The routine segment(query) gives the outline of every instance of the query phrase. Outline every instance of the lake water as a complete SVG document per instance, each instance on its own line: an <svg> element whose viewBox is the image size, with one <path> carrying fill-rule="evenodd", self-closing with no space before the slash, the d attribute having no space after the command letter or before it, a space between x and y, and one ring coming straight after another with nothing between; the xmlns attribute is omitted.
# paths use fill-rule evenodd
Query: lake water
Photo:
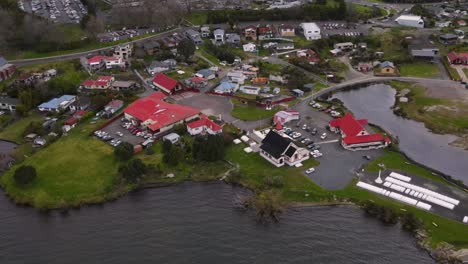
<svg viewBox="0 0 468 264"><path fill-rule="evenodd" d="M336 93L333 97L341 100L350 111L358 118L367 118L369 122L378 125L393 135L398 137L400 149L411 158L419 163L463 181L466 184L468 184L468 151L448 145L457 138L451 135L440 135L432 133L425 127L423 123L400 117L394 114L390 108L394 105L396 92L391 86L384 84L376 84L361 88Z"/></svg>
<svg viewBox="0 0 468 264"><path fill-rule="evenodd" d="M413 238L397 226L387 226L372 218L367 218L361 210L353 207L315 207L289 210L283 215L280 223L258 224L252 211L240 211L233 207L239 195L246 195L245 189L218 182L201 184L187 183L171 187L139 191L102 206L91 206L63 213L56 211L45 214L30 208L17 207L1 193L0 198L0 263L5 264L45 263L49 264L80 263L107 263L111 264L148 263L351 263L397 263L401 264L436 263L423 251L418 249Z"/></svg>

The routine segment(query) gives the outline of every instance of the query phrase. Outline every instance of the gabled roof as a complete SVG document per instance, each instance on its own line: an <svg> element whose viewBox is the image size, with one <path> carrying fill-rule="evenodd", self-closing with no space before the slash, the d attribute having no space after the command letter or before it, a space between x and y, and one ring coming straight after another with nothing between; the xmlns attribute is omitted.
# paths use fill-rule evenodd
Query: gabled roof
<svg viewBox="0 0 468 264"><path fill-rule="evenodd" d="M4 57L0 57L0 67L1 67L7 64L8 63L6 59Z"/></svg>
<svg viewBox="0 0 468 264"><path fill-rule="evenodd" d="M395 68L394 64L392 64L394 63L389 61L385 61L381 63L380 66L382 68L388 67Z"/></svg>
<svg viewBox="0 0 468 264"><path fill-rule="evenodd" d="M153 79L153 83L162 87L170 91L174 90L177 86L177 81L169 77L162 73L158 73Z"/></svg>
<svg viewBox="0 0 468 264"><path fill-rule="evenodd" d="M291 140L284 137L283 137L275 132L271 130L263 140L260 148L276 159L280 158L281 156L287 149L291 143Z"/></svg>
<svg viewBox="0 0 468 264"><path fill-rule="evenodd" d="M291 144L288 148L285 153L285 155L291 158L297 150L298 149Z"/></svg>
<svg viewBox="0 0 468 264"><path fill-rule="evenodd" d="M357 120L349 113L347 113L341 118L335 119L330 121L329 123L330 127L336 127L340 129L345 135L346 133L346 137L350 137L358 135L361 131L365 130L366 129L362 126L367 125L367 119Z"/></svg>
<svg viewBox="0 0 468 264"><path fill-rule="evenodd" d="M356 136L352 136L343 138L343 142L347 145L354 144L366 143L382 141L386 140L382 134L369 134L371 135Z"/></svg>
<svg viewBox="0 0 468 264"><path fill-rule="evenodd" d="M217 124L213 121L208 118L209 117L204 116L200 119L189 123L186 125L190 128L193 129L201 127L205 127L213 131L219 131L223 128L221 126Z"/></svg>

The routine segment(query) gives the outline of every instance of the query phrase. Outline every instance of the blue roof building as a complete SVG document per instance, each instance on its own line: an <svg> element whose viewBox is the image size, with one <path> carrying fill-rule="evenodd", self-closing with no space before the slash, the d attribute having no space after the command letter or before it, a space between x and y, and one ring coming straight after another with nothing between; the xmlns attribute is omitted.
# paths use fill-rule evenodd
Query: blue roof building
<svg viewBox="0 0 468 264"><path fill-rule="evenodd" d="M52 112L52 111L59 112L65 110L67 110L70 105L76 101L76 96L72 95L62 95L61 97L52 99L50 101L43 103L37 107L39 111Z"/></svg>
<svg viewBox="0 0 468 264"><path fill-rule="evenodd" d="M222 81L215 89L214 91L217 93L233 93L237 91L238 89L238 85L229 81Z"/></svg>

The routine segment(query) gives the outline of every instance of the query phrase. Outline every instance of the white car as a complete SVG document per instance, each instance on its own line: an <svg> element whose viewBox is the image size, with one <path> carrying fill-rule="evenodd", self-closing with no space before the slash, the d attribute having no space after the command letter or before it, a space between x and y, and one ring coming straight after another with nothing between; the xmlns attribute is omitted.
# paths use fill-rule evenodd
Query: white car
<svg viewBox="0 0 468 264"><path fill-rule="evenodd" d="M327 134L325 133L323 133L320 138L323 140L327 138Z"/></svg>
<svg viewBox="0 0 468 264"><path fill-rule="evenodd" d="M315 172L315 168L310 168L305 171L306 174L310 174L314 172Z"/></svg>
<svg viewBox="0 0 468 264"><path fill-rule="evenodd" d="M302 127L302 130L306 130L307 129L307 125L305 123Z"/></svg>
<svg viewBox="0 0 468 264"><path fill-rule="evenodd" d="M294 134L293 134L292 138L293 136L293 140L294 139L300 138L301 137L301 133L296 133Z"/></svg>

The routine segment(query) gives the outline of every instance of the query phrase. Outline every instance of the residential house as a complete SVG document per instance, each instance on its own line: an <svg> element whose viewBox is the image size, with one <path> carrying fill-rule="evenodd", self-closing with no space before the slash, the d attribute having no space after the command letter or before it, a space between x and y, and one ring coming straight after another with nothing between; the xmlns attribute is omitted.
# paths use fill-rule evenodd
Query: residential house
<svg viewBox="0 0 468 264"><path fill-rule="evenodd" d="M351 42L346 42L342 43L338 43L334 44L334 49L338 49L342 51L350 51L354 48L354 44Z"/></svg>
<svg viewBox="0 0 468 264"><path fill-rule="evenodd" d="M246 86L240 86L239 91L245 94L256 95L258 95L260 93L261 89L260 87L252 86L244 85Z"/></svg>
<svg viewBox="0 0 468 264"><path fill-rule="evenodd" d="M192 136L208 134L211 135L216 135L222 133L222 127L207 117L206 116L202 116L199 120L193 121L189 123L187 123L187 132Z"/></svg>
<svg viewBox="0 0 468 264"><path fill-rule="evenodd" d="M112 86L111 85L115 80L116 79L112 76L100 76L95 80L87 80L81 83L80 88L91 90L103 90L108 89Z"/></svg>
<svg viewBox="0 0 468 264"><path fill-rule="evenodd" d="M14 80L14 83L18 85L31 85L35 80L33 75L31 74L25 73L23 74L22 74Z"/></svg>
<svg viewBox="0 0 468 264"><path fill-rule="evenodd" d="M230 81L234 83L237 83L241 85L244 84L245 80L247 79L246 75L242 72L238 71L231 71L226 74L226 78Z"/></svg>
<svg viewBox="0 0 468 264"><path fill-rule="evenodd" d="M243 45L243 51L245 52L249 52L253 53L257 52L257 46L253 43L248 43Z"/></svg>
<svg viewBox="0 0 468 264"><path fill-rule="evenodd" d="M171 70L172 68L173 67L169 64L161 61L153 61L146 69L147 72L151 75L155 75L155 74Z"/></svg>
<svg viewBox="0 0 468 264"><path fill-rule="evenodd" d="M296 56L299 58L301 58L306 60L310 63L308 64L316 64L320 62L320 57L318 53L311 49L301 49L296 52Z"/></svg>
<svg viewBox="0 0 468 264"><path fill-rule="evenodd" d="M256 77L258 78L253 78L252 80L252 84L255 85L267 85L269 80L268 78L264 77Z"/></svg>
<svg viewBox="0 0 468 264"><path fill-rule="evenodd" d="M161 44L159 42L155 41L148 41L150 42L146 42L143 44L143 48L146 54L148 55L152 55L160 51L161 49Z"/></svg>
<svg viewBox="0 0 468 264"><path fill-rule="evenodd" d="M463 27L467 25L465 20L459 20L455 22L457 23L457 25L461 27Z"/></svg>
<svg viewBox="0 0 468 264"><path fill-rule="evenodd" d="M452 22L450 21L436 21L435 24L436 27L441 28L445 28L451 26Z"/></svg>
<svg viewBox="0 0 468 264"><path fill-rule="evenodd" d="M259 40L263 40L273 38L276 36L276 30L274 26L272 25L261 25L257 27L257 35Z"/></svg>
<svg viewBox="0 0 468 264"><path fill-rule="evenodd" d="M43 103L38 106L38 110L42 112L59 112L68 110L69 106L73 104L76 100L76 96L72 95L62 95L61 97L52 99L50 101Z"/></svg>
<svg viewBox="0 0 468 264"><path fill-rule="evenodd" d="M214 43L217 44L224 44L225 40L225 31L222 29L215 29L213 33L214 37Z"/></svg>
<svg viewBox="0 0 468 264"><path fill-rule="evenodd" d="M228 44L235 45L239 45L241 40L240 37L240 35L235 33L228 33L224 36L226 36L226 38L225 42Z"/></svg>
<svg viewBox="0 0 468 264"><path fill-rule="evenodd" d="M124 111L125 118L130 120L133 125L138 126L154 134L161 134L167 132L175 126L198 118L200 111L191 107L168 103L164 101L166 95L160 92L156 92L146 97L138 99L128 106Z"/></svg>
<svg viewBox="0 0 468 264"><path fill-rule="evenodd" d="M301 23L300 26L301 31L304 36L307 40L314 40L321 39L321 33L320 29L317 25L316 23Z"/></svg>
<svg viewBox="0 0 468 264"><path fill-rule="evenodd" d="M283 110L276 113L273 118L273 122L276 126L279 122L279 124L283 125L289 122L300 119L300 113L296 111L288 110Z"/></svg>
<svg viewBox="0 0 468 264"><path fill-rule="evenodd" d="M195 75L203 78L207 80L211 80L216 78L216 72L212 70L208 69L204 69L197 71L197 73Z"/></svg>
<svg viewBox="0 0 468 264"><path fill-rule="evenodd" d="M387 61L385 61L379 64L379 68L375 73L378 75L397 75L397 70L393 62Z"/></svg>
<svg viewBox="0 0 468 264"><path fill-rule="evenodd" d="M205 78L197 76L195 76L184 80L184 82L186 85L188 87L196 89L201 89L207 86L208 82Z"/></svg>
<svg viewBox="0 0 468 264"><path fill-rule="evenodd" d="M443 34L439 36L439 41L445 45L449 45L456 44L458 41L458 36L454 34Z"/></svg>
<svg viewBox="0 0 468 264"><path fill-rule="evenodd" d="M139 87L137 83L134 81L114 81L112 84L111 88L112 90L121 91L129 91L137 89Z"/></svg>
<svg viewBox="0 0 468 264"><path fill-rule="evenodd" d="M131 57L133 50L133 44L129 43L125 44L122 44L115 47L114 52L114 57L120 58L120 59L125 61L129 59Z"/></svg>
<svg viewBox="0 0 468 264"><path fill-rule="evenodd" d="M162 91L168 94L173 94L178 91L182 90L182 88L180 84L175 80L162 73L157 73L155 77L154 77L152 81L154 85Z"/></svg>
<svg viewBox="0 0 468 264"><path fill-rule="evenodd" d="M294 89L291 91L294 96L299 97L303 96L304 95L304 91L303 91L299 89Z"/></svg>
<svg viewBox="0 0 468 264"><path fill-rule="evenodd" d="M104 67L108 69L119 67L124 67L125 63L122 58L116 57L111 56L111 57L107 56L103 56L99 55L100 56L94 56L88 59L87 60L87 64L90 70L98 70Z"/></svg>
<svg viewBox="0 0 468 264"><path fill-rule="evenodd" d="M294 27L290 25L286 25L282 24L282 25L278 27L278 32L281 37L294 37L296 36L295 32L295 28Z"/></svg>
<svg viewBox="0 0 468 264"><path fill-rule="evenodd" d="M410 45L409 48L413 57L418 58L434 59L435 57L439 55L439 51L438 47L433 44L427 43L423 43L425 44L418 44Z"/></svg>
<svg viewBox="0 0 468 264"><path fill-rule="evenodd" d="M202 41L200 33L192 29L188 29L185 33L185 34L189 39L193 41L195 45L201 45L203 43L203 39Z"/></svg>
<svg viewBox="0 0 468 264"><path fill-rule="evenodd" d="M459 65L468 65L468 53L459 53L451 51L447 56L447 59L450 64Z"/></svg>
<svg viewBox="0 0 468 264"><path fill-rule="evenodd" d="M123 108L124 104L125 103L121 100L111 100L104 108L104 112L109 116L110 116L116 113L121 109Z"/></svg>
<svg viewBox="0 0 468 264"><path fill-rule="evenodd" d="M373 66L372 63L361 62L360 61L356 67L357 70L361 72L369 72L373 70Z"/></svg>
<svg viewBox="0 0 468 264"><path fill-rule="evenodd" d="M342 137L341 143L344 149L355 151L358 150L365 150L382 148L387 146L392 142L389 138L384 136L380 133L372 134L367 131L365 127L368 123L367 119L356 120L350 113L346 113L342 118L334 119L329 122L329 127L331 131L336 133L340 133Z"/></svg>
<svg viewBox="0 0 468 264"><path fill-rule="evenodd" d="M239 85L236 83L235 83L228 81L222 81L214 90L215 93L224 94L230 94L234 93L239 89Z"/></svg>
<svg viewBox="0 0 468 264"><path fill-rule="evenodd" d="M271 130L262 141L260 148L260 155L275 166L280 167L285 165L293 166L302 162L309 159L309 152L307 149L301 148L294 144L291 139L282 136L275 131Z"/></svg>
<svg viewBox="0 0 468 264"><path fill-rule="evenodd" d="M211 32L210 31L210 27L205 25L206 26L202 26L200 29L201 37L203 38L207 38L209 37Z"/></svg>
<svg viewBox="0 0 468 264"><path fill-rule="evenodd" d="M251 25L244 28L244 36L247 41L257 41L257 27Z"/></svg>
<svg viewBox="0 0 468 264"><path fill-rule="evenodd" d="M51 78L56 76L57 74L57 70L55 69L50 69L46 70L43 74L44 79L45 78L47 77Z"/></svg>
<svg viewBox="0 0 468 264"><path fill-rule="evenodd" d="M73 112L86 110L90 107L91 103L91 99L89 97L85 96L77 96L75 100L69 107L70 111Z"/></svg>
<svg viewBox="0 0 468 264"><path fill-rule="evenodd" d="M12 64L8 63L6 59L2 57L0 57L0 82L8 79L13 76L13 75L16 71L16 67Z"/></svg>
<svg viewBox="0 0 468 264"><path fill-rule="evenodd" d="M285 50L289 50L294 49L294 44L293 42L287 43L278 43L276 47L277 50L280 51Z"/></svg>
<svg viewBox="0 0 468 264"><path fill-rule="evenodd" d="M395 19L396 20L394 21L403 26L413 27L420 28L424 28L424 20L420 17L422 16L406 15L402 15Z"/></svg>
<svg viewBox="0 0 468 264"><path fill-rule="evenodd" d="M367 43L363 42L361 42L357 44L357 46L358 48L363 50L367 49L368 45L367 47Z"/></svg>
<svg viewBox="0 0 468 264"><path fill-rule="evenodd" d="M308 92L312 91L315 87L315 84L313 83L307 83L303 85L303 90Z"/></svg>
<svg viewBox="0 0 468 264"><path fill-rule="evenodd" d="M0 97L0 108L1 110L16 111L16 109L17 105L21 102L18 99L9 97Z"/></svg>
<svg viewBox="0 0 468 264"><path fill-rule="evenodd" d="M269 81L273 81L278 82L282 84L286 84L287 83L287 79L284 76L280 75L270 74L269 77Z"/></svg>

